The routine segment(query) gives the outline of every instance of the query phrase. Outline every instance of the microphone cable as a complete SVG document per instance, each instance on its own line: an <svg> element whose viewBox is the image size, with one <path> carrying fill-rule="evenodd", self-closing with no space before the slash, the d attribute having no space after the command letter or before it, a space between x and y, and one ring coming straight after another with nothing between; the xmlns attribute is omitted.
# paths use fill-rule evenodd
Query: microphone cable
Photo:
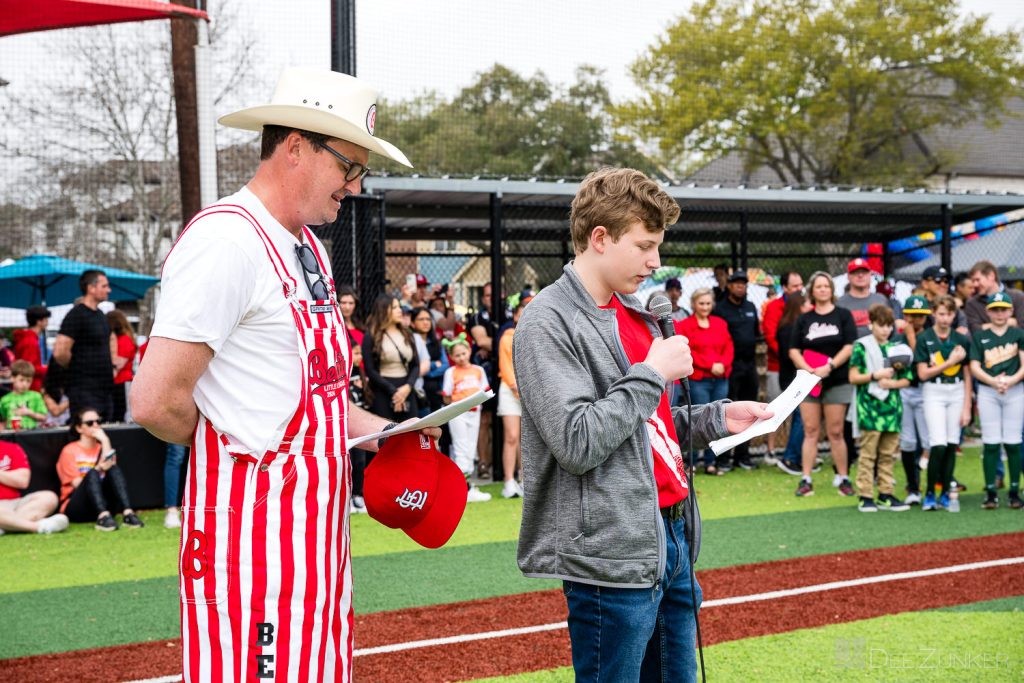
<svg viewBox="0 0 1024 683"><path fill-rule="evenodd" d="M696 501L696 490L694 480L695 467L694 460L692 417L692 403L687 379L683 378L679 381L686 404L687 416L687 433L689 466L688 473L689 492L685 504L689 506L690 519L686 527L686 537L689 553L689 577L691 593L691 603L695 624L696 636L702 683L706 683L705 664L703 654L702 634L699 619L699 610L696 601L696 586L694 565L696 558L696 551L694 542L697 516ZM663 339L676 335L671 318L672 302L663 294L655 294L648 300L647 309L657 320Z"/></svg>
<svg viewBox="0 0 1024 683"><path fill-rule="evenodd" d="M689 493L687 504L690 509L690 522L687 527L689 558L689 576L691 595L691 601L695 624L699 663L702 683L706 683L706 671L703 651L702 634L699 619L699 611L696 601L696 588L694 563L696 559L695 538L695 529L697 516L696 503L695 473L692 420L692 403L689 390L689 384L684 378L680 383L687 410L687 431L689 468L688 466Z"/></svg>

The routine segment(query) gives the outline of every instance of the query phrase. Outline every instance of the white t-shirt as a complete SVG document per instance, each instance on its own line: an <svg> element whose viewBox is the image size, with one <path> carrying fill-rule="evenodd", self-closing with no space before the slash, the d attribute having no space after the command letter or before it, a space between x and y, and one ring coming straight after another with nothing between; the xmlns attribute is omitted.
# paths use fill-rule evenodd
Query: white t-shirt
<svg viewBox="0 0 1024 683"><path fill-rule="evenodd" d="M262 239L248 221L236 214L221 213L203 216L184 232L164 264L160 298L151 335L189 342L205 342L215 353L192 394L201 413L219 430L255 453L276 445L271 442L298 406L302 381L301 359L293 316ZM247 209L269 236L298 286L298 297L311 299L295 249L299 241L268 212L256 196L247 187L217 203L238 205ZM313 239L326 263L328 256L319 240Z"/></svg>

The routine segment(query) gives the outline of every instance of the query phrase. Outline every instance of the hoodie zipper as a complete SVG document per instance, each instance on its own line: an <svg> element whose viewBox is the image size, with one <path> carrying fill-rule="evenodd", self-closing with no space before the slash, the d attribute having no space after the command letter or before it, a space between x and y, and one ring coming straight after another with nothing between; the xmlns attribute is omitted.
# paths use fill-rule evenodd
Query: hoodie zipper
<svg viewBox="0 0 1024 683"><path fill-rule="evenodd" d="M641 433L646 455L650 466L650 470L656 493L654 515L658 541L658 560L656 578L654 586L655 592L660 586L661 578L664 574L667 557L667 541L664 528L661 522L661 512L657 505L657 482L654 476L654 462L653 451L647 433L646 427L642 427ZM615 316L613 334L622 364L624 374L630 366L622 343L617 322L617 312L613 307L612 311Z"/></svg>

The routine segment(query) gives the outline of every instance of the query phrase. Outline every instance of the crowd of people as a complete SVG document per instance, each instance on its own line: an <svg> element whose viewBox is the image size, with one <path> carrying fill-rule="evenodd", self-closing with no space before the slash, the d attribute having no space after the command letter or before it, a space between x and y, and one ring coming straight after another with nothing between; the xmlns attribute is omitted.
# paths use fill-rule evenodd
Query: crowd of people
<svg viewBox="0 0 1024 683"><path fill-rule="evenodd" d="M820 452L826 443L835 473L833 485L841 496L857 497L860 511L904 511L917 504L924 510L957 510L963 485L955 480L956 459L965 430L977 414L981 427L986 510L999 507L998 490L1009 482L1008 506L1020 509L1021 444L1024 414L1024 291L1003 287L994 264L982 260L953 281L944 267L927 267L918 286L900 305L883 279L875 288L870 263L861 257L848 262L848 289L840 294L830 274L818 270L805 281L797 271L781 274L778 296L768 300L760 313L747 298L747 272L716 267L716 288L698 288L691 296L691 313L678 304L682 289L676 279L666 282L678 333L688 336L695 365L689 392L694 405L727 397L736 400L756 399L759 390L754 347L762 338L766 347L766 400L773 401L801 370L817 375L821 380L790 418L788 442L784 447L769 441L763 461L799 478L796 496L814 495L812 474L821 468ZM709 450L697 459L704 473L715 475L757 467L745 445L716 457ZM903 499L895 494L894 463L901 462L906 483ZM851 481L850 467L858 461L856 482Z"/></svg>
<svg viewBox="0 0 1024 683"><path fill-rule="evenodd" d="M719 476L768 464L799 478L796 496L814 495L812 473L821 469L823 452L830 453L837 493L857 498L859 510L951 509L963 487L954 476L964 428L977 416L981 427L986 509L999 507L999 489L1008 486L1008 506L1022 508L1019 486L1024 409L1024 292L1003 286L993 265L983 261L953 280L943 267L929 267L911 295L900 305L881 280L876 287L868 261L858 257L849 262L847 291L839 293L829 273L782 273L775 293L759 309L747 298L748 273L721 265L714 268L715 286L697 288L685 303L678 278L665 283L677 332L688 338L695 368L689 380L690 399L695 406L722 399L757 400L760 389L755 347L763 340L766 350L766 398L773 401L801 370L818 375L822 381L790 417L786 444L769 437L757 458L747 443L716 457L709 448L695 455L698 471ZM0 530L52 532L66 528L68 521L91 521L101 530L143 526L130 504L125 480L102 424L126 419L126 394L139 350L132 325L122 311L99 312L110 288L102 271L88 271L81 276L82 298L64 319L51 353L45 338L51 312L39 305L26 310L26 328L13 331L9 390L0 399L0 415L7 430L68 425L70 440L58 460L61 494L19 495L28 485L27 461L18 447L0 441ZM494 322L490 284L483 289L479 309L465 316L456 313L451 288L412 274L400 291L376 298L365 322L358 316L359 298L351 287L339 287L338 299L354 356L350 400L394 422L425 415L482 389L493 389L497 397L447 424L438 446L457 464L467 480L469 503L492 499L476 485L491 478L491 419L501 419L504 437L500 445L503 498L521 497L520 404L512 358L514 327L533 294L529 288L505 300L509 321L501 328ZM171 444L167 447L165 527L181 525L177 504L184 447ZM354 448L352 512L363 513L362 475L374 454ZM895 490L897 464L906 482L901 496ZM675 387L673 403L684 401L681 386ZM859 462L855 481L850 474L852 463Z"/></svg>

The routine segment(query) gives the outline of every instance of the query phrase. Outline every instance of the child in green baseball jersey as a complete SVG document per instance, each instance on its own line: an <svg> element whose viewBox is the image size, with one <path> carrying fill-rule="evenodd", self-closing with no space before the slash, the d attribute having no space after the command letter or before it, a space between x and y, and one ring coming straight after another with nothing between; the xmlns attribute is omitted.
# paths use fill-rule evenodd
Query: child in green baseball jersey
<svg viewBox="0 0 1024 683"><path fill-rule="evenodd" d="M892 511L905 511L910 507L893 495L893 466L899 449L902 415L900 390L910 385L909 348L899 370L889 361L890 351L897 347L888 341L894 325L894 318L891 308L886 304L874 304L868 311L870 335L860 338L854 343L849 369L849 382L856 386L857 422L860 432L860 446L856 487L860 498L859 511L874 512L880 508ZM874 500L875 470L877 461L878 503Z"/></svg>
<svg viewBox="0 0 1024 683"><path fill-rule="evenodd" d="M986 487L985 509L996 509L999 503L996 491L996 472L1000 456L1000 446L1006 451L1010 483L1009 502L1011 508L1018 509L1024 506L1019 493L1019 481L1021 473L1021 435L1024 424L1024 386L1020 383L1024 375L1024 330L1009 325L1013 303L1004 292L995 292L988 297L986 309L991 323L988 329L981 329L974 333L970 349L970 367L972 375L978 382L978 411L982 427L983 465Z"/></svg>
<svg viewBox="0 0 1024 683"><path fill-rule="evenodd" d="M918 335L913 359L921 382L925 414L929 436L930 456L927 471L927 488L921 510L930 511L939 508L948 509L949 493L955 465L955 454L961 431L971 420L972 395L970 376L964 372L963 364L966 359L970 343L969 339L951 328L957 312L956 301L949 294L935 297L933 305L935 325ZM937 483L942 485L941 495L936 501L935 490Z"/></svg>

